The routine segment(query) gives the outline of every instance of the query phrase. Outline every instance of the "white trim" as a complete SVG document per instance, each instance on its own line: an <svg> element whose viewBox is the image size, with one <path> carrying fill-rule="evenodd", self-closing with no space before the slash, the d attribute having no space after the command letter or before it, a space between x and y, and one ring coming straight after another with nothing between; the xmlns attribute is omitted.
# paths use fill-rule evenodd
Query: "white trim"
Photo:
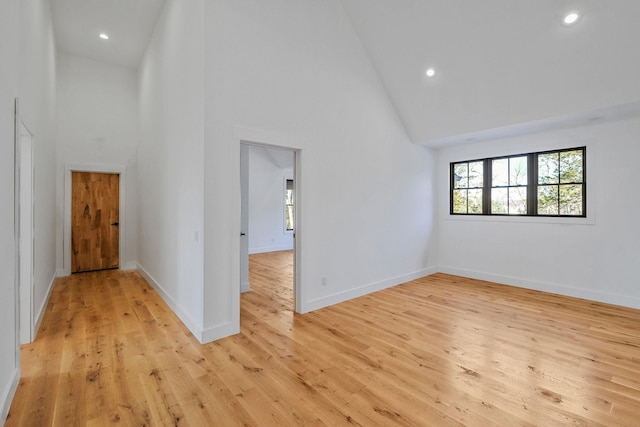
<svg viewBox="0 0 640 427"><path fill-rule="evenodd" d="M274 148L294 152L294 206L295 236L293 245L294 255L294 270L293 274L294 282L294 311L301 313L305 294L305 290L302 281L302 244L303 229L301 225L303 198L301 190L302 184L302 150L298 148L301 140L292 136L279 134L269 131L233 126L233 137L236 143L238 160L236 164L240 165L240 146L243 144ZM231 309L233 322L237 325L237 330L239 333L240 315L240 300L239 296L241 286L239 276L240 263L239 236L232 250L233 261L232 294L233 301ZM240 194L238 194L238 203L234 204L233 218L238 218L238 232L240 228ZM240 173L232 174L234 188L240 189Z"/></svg>
<svg viewBox="0 0 640 427"><path fill-rule="evenodd" d="M106 165L86 163L87 164L65 164L64 181L64 205L63 210L64 214L63 249L63 267L64 275L71 275L71 201L71 172L87 172L120 174L119 183L120 190L119 212L120 221L119 232L119 263L121 270L126 258L125 248L126 224L126 208L125 204L126 182L126 166L118 165Z"/></svg>
<svg viewBox="0 0 640 427"><path fill-rule="evenodd" d="M241 293L248 292L251 290L250 286L250 282L246 281L247 282L242 282L240 285L240 291Z"/></svg>
<svg viewBox="0 0 640 427"><path fill-rule="evenodd" d="M302 245L304 233L300 233L303 227L303 200L304 196L301 190L302 176L303 152L299 149L294 151L294 169L293 173L294 181L294 237L293 242L294 260L293 267L294 287L293 291L295 304L295 310L301 313L303 312L303 303L306 299L307 289L302 282L303 254L303 245Z"/></svg>
<svg viewBox="0 0 640 427"><path fill-rule="evenodd" d="M301 312L304 313L323 308L385 289L427 276L435 273L439 270L435 267L418 270L418 271L393 278L369 284L352 289L309 301L304 303Z"/></svg>
<svg viewBox="0 0 640 427"><path fill-rule="evenodd" d="M438 271L442 273L454 275L501 284L527 289L589 300L591 301L617 305L632 308L640 309L640 298L607 293L569 286L556 283L539 282L520 278L472 270L445 266L439 266Z"/></svg>
<svg viewBox="0 0 640 427"><path fill-rule="evenodd" d="M135 261L128 261L122 268L122 264L120 268L122 270L137 270L138 266L137 262Z"/></svg>
<svg viewBox="0 0 640 427"><path fill-rule="evenodd" d="M578 217L574 218L566 217L554 217L532 216L510 215L476 215L472 214L454 215L447 212L446 217L442 219L446 221L499 222L506 223L510 222L521 223L557 224L561 224L579 226L595 225L595 215L590 215L587 217Z"/></svg>
<svg viewBox="0 0 640 427"><path fill-rule="evenodd" d="M189 316L188 312L182 309L175 301L151 275L140 263L137 263L137 269L145 279L154 289L188 329L202 344L208 341L203 341L203 331L196 321Z"/></svg>
<svg viewBox="0 0 640 427"><path fill-rule="evenodd" d="M202 344L211 342L233 335L238 334L240 331L239 323L237 326L235 322L229 322L204 329L202 333L202 337L199 339Z"/></svg>
<svg viewBox="0 0 640 427"><path fill-rule="evenodd" d="M19 368L20 350L20 344L32 342L35 335L33 299L34 289L34 261L35 215L34 200L35 171L34 152L35 136L30 127L20 112L19 99L15 98L14 135L14 214L15 262L14 279L17 342L16 357L16 368ZM22 138L24 129L28 135L28 140ZM28 208L21 211L26 205Z"/></svg>
<svg viewBox="0 0 640 427"><path fill-rule="evenodd" d="M19 384L20 376L20 369L16 368L13 373L13 377L9 385L0 398L2 403L0 410L0 421L5 422L10 410L11 404L16 392L17 388Z"/></svg>
<svg viewBox="0 0 640 427"><path fill-rule="evenodd" d="M34 324L32 337L33 337L32 341L35 340L37 332L38 331L44 316L55 282L57 277L55 272L51 279L47 290L46 295L34 319Z"/></svg>

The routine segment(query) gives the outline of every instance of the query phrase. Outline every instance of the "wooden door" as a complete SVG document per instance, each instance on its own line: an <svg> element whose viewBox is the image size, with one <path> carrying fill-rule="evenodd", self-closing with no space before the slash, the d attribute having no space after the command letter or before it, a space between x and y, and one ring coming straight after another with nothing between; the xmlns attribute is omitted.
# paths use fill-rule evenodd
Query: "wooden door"
<svg viewBox="0 0 640 427"><path fill-rule="evenodd" d="M107 173L79 172L72 172L72 195L71 199L72 225L71 248L72 252L71 269L72 273L115 268L119 268L119 175Z"/></svg>

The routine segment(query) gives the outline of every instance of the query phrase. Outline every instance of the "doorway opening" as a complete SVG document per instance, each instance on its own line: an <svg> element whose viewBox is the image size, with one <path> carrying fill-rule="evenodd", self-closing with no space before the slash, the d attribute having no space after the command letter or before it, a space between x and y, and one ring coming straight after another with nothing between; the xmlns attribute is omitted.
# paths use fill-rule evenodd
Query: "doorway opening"
<svg viewBox="0 0 640 427"><path fill-rule="evenodd" d="M299 284L296 279L297 261L299 256L296 232L299 221L298 203L300 170L298 166L299 151L291 148L253 143L242 141L240 148L241 223L240 244L240 291L245 294L242 299L242 304L248 305L257 298L268 299L273 305L272 309L294 312L300 309L299 301L300 295Z"/></svg>
<svg viewBox="0 0 640 427"><path fill-rule="evenodd" d="M126 168L122 166L104 166L89 164L67 164L65 168L64 187L64 233L63 256L64 274L69 275L74 272L111 268L121 268L126 260L124 241L126 220L125 197ZM112 205L107 205L105 200L100 201L98 196L95 201L90 198L74 212L74 206L73 177L77 172L79 177L84 173L92 174L96 176L103 175L105 179L97 184L99 191L109 191L116 200L112 200ZM86 242L76 241L77 245L72 244L73 218L74 214L86 219L91 226L96 228L93 232L97 234L97 228L102 229L100 239L104 236L109 238L107 248L107 242L85 239ZM74 266L74 251L82 251L85 257L81 262L81 270ZM101 254L91 255L92 250L85 245L96 245L100 247ZM117 205L117 214L113 213L115 208ZM85 267L89 265L95 265L98 267ZM88 181L86 185L93 186Z"/></svg>

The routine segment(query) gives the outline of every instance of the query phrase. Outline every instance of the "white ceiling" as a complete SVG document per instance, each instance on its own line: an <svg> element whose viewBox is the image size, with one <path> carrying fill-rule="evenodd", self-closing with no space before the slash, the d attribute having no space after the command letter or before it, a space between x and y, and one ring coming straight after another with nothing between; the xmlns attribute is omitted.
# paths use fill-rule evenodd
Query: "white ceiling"
<svg viewBox="0 0 640 427"><path fill-rule="evenodd" d="M640 114L640 92L637 77L640 73L640 56L636 55L640 31L637 19L640 14L640 0L547 0L525 1L501 0L341 0L358 36L378 73L412 141L430 146L438 146L513 135ZM166 0L51 0L57 45L60 50L103 61L137 69ZM561 24L562 15L575 8L584 13L581 21L572 29ZM429 80L424 74L427 67L435 67L437 75ZM102 32L109 34L111 40L103 41L97 36Z"/></svg>
<svg viewBox="0 0 640 427"><path fill-rule="evenodd" d="M86 57L131 68L137 69L143 54L147 46L156 23L164 5L165 0L51 0L53 19L57 46L60 50ZM101 40L98 36L103 32L110 36L109 41Z"/></svg>
<svg viewBox="0 0 640 427"><path fill-rule="evenodd" d="M640 0L538 0L534 1L492 0L341 0L391 99L413 142L433 146L527 133L598 120L613 120L637 113L640 93L637 77L640 73L640 61L637 44L640 39ZM572 9L581 12L582 19L570 28L562 23L563 16ZM437 73L431 80L424 75L427 67L434 67Z"/></svg>

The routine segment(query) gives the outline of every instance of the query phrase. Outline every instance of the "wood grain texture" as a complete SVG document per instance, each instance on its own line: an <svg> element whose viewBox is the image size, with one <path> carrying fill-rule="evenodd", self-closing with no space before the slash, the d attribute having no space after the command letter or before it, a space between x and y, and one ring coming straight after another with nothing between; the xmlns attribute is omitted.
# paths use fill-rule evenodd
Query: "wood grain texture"
<svg viewBox="0 0 640 427"><path fill-rule="evenodd" d="M79 272L115 268L119 268L119 175L107 173L79 172L72 172L72 225L71 250L72 254L71 267L71 272Z"/></svg>
<svg viewBox="0 0 640 427"><path fill-rule="evenodd" d="M201 346L138 273L112 270L74 275L57 281L36 341L22 348L22 377L6 426L90 425L157 426L359 426L638 426L640 419L640 311L442 274L438 274L304 315L292 313L291 252L252 255L250 263L251 292L241 295L241 334Z"/></svg>

